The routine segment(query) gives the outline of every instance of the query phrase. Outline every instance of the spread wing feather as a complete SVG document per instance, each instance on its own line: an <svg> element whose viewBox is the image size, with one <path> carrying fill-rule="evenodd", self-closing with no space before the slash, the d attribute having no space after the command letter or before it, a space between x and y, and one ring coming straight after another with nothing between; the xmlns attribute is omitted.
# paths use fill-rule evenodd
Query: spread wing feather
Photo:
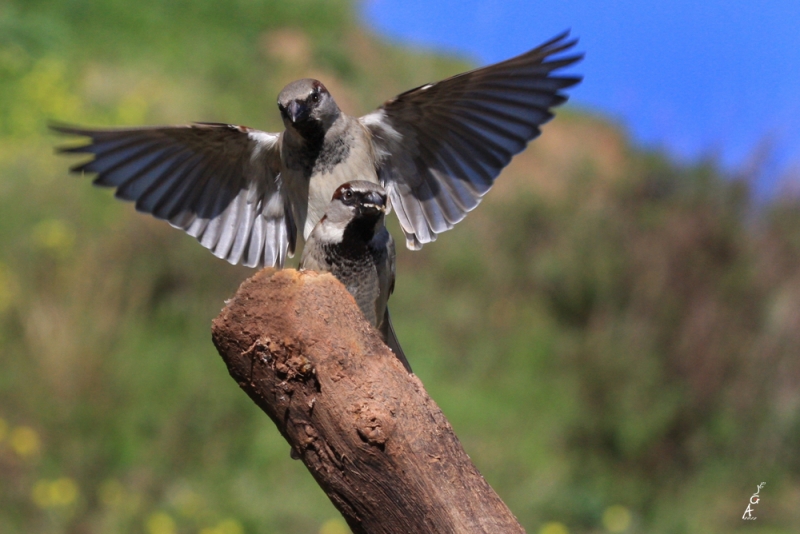
<svg viewBox="0 0 800 534"><path fill-rule="evenodd" d="M577 41L568 39L568 33L564 33L536 48L515 58L455 76L434 84L427 84L403 93L359 120L370 130L378 160L379 176L390 197L411 249L417 249L457 223L479 203L503 168L540 133L540 126L554 117L550 109L565 102L567 98L561 91L578 83L581 77L553 75L555 71L573 64L583 58L580 54L552 58L574 46Z"/></svg>
<svg viewBox="0 0 800 534"><path fill-rule="evenodd" d="M90 138L89 144L61 149L62 152L88 154L94 158L71 168L74 173L96 173L95 185L116 188L115 197L134 202L137 210L148 213L186 231L217 256L234 264L239 263L252 267L283 265L287 255L294 255L296 228L281 186L278 135L239 126L211 123L199 123L190 126L120 129L88 129L59 125L51 126L57 132Z"/></svg>

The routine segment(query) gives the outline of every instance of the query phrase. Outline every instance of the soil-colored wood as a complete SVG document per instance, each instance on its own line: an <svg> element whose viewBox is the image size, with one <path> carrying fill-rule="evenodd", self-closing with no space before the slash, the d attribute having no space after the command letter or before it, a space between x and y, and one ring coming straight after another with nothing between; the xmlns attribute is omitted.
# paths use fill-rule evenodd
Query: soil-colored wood
<svg viewBox="0 0 800 534"><path fill-rule="evenodd" d="M347 290L329 274L267 269L246 280L213 323L213 341L239 386L269 415L292 448L292 455L302 460L355 533L517 533L525 531L473 465L444 416L415 375L409 374L363 317Z"/></svg>

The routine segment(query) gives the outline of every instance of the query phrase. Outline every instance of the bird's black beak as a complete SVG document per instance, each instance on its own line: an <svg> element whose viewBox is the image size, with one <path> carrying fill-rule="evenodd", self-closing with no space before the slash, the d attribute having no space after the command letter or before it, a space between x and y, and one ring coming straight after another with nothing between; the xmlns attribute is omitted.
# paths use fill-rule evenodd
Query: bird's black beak
<svg viewBox="0 0 800 534"><path fill-rule="evenodd" d="M294 100L290 102L290 103L287 109L288 116L292 123L295 124L303 121L308 118L309 114L309 107L303 102Z"/></svg>
<svg viewBox="0 0 800 534"><path fill-rule="evenodd" d="M374 191L370 191L363 197L362 208L365 211L372 211L385 212L386 208L386 196Z"/></svg>

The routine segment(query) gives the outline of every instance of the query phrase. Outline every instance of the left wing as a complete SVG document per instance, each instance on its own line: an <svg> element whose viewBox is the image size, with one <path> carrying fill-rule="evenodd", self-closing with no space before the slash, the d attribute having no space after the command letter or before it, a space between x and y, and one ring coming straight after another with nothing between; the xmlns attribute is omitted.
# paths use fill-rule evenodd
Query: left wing
<svg viewBox="0 0 800 534"><path fill-rule="evenodd" d="M295 248L296 230L289 205L280 182L279 135L241 126L212 123L199 123L194 125L114 129L89 129L60 125L51 125L55 131L89 138L90 142L81 146L62 148L61 152L90 154L94 159L70 168L75 173L96 173L95 185L116 188L116 198L135 202L136 209L150 214L186 231L218 257L250 267L283 265L286 255L292 256Z"/></svg>

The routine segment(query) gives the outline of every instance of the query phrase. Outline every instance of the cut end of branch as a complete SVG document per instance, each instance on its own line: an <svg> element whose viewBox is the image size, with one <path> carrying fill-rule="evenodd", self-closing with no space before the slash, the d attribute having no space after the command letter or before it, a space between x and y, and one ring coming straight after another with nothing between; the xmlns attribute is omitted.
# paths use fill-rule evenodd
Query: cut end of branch
<svg viewBox="0 0 800 534"><path fill-rule="evenodd" d="M417 376L409 374L361 313L349 292L331 275L305 271L265 269L244 282L212 324L212 337L232 376L243 390L268 414L289 443L294 456L300 458L356 533L456 532L523 532L519 524L471 463L441 411L429 397Z"/></svg>

